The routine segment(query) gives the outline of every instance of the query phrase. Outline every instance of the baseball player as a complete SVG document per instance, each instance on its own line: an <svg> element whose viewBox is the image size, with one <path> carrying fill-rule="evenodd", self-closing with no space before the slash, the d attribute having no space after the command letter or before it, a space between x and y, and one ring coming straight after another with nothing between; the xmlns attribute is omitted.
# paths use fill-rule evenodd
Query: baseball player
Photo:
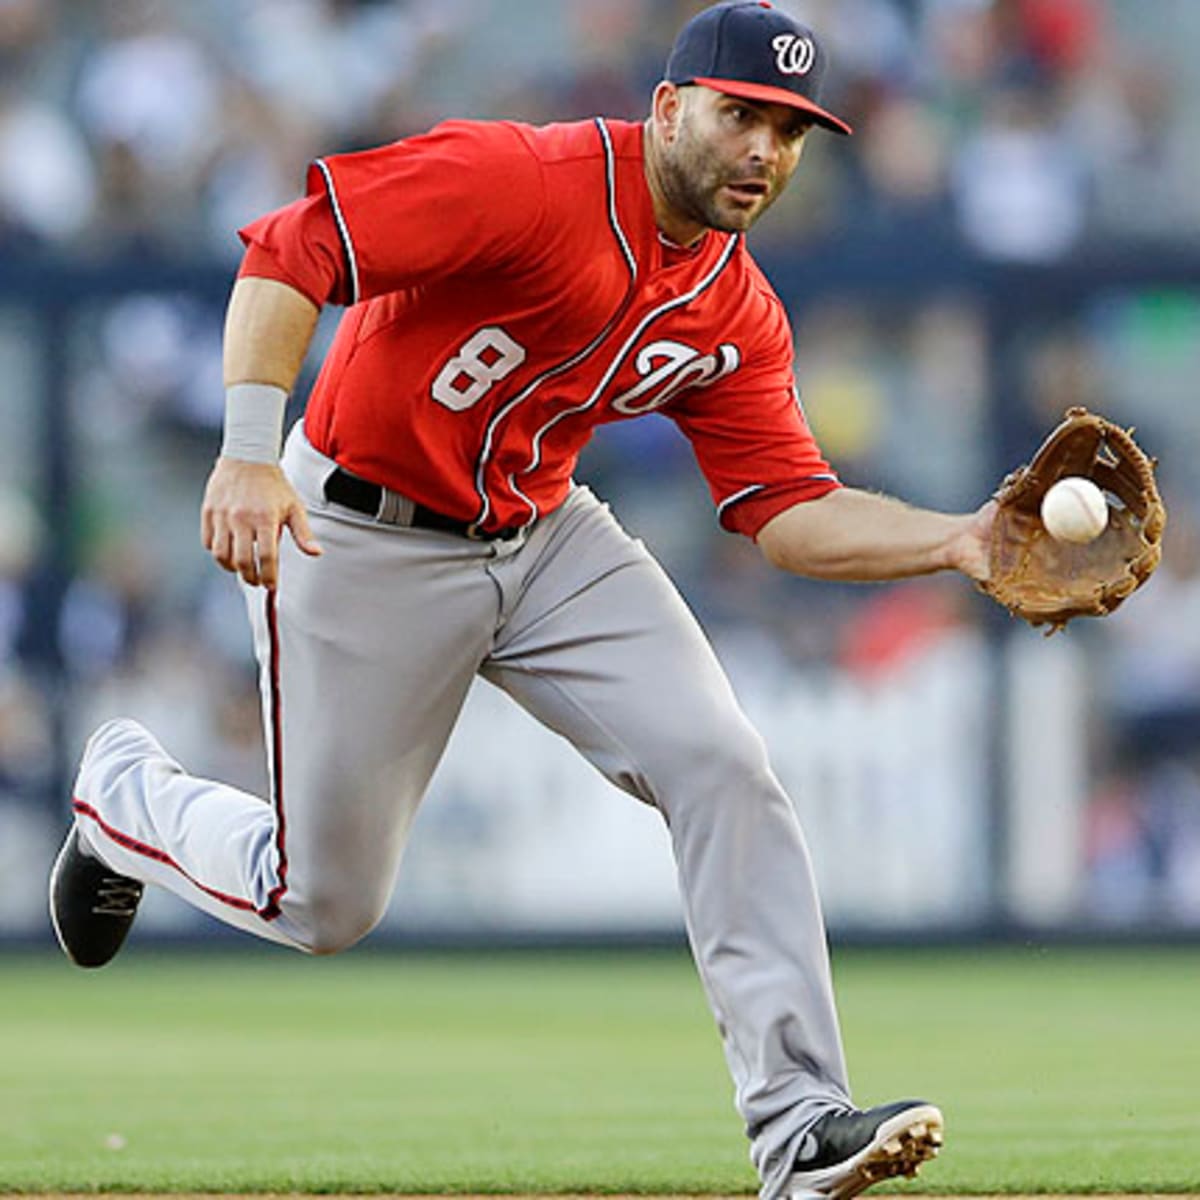
<svg viewBox="0 0 1200 1200"><path fill-rule="evenodd" d="M962 516L934 513L841 485L809 432L793 386L793 342L783 306L748 253L743 236L789 182L811 129L851 130L818 102L827 57L815 34L766 2L743 0L709 7L680 31L645 125L604 119L542 127L456 120L390 146L315 161L305 198L244 228L246 255L229 304L225 343L225 438L202 503L202 541L216 562L242 578L256 642L271 781L270 802L184 771L145 729L126 719L101 725L86 745L74 795L75 820L51 876L51 909L61 946L76 964L97 967L117 953L146 883L159 884L235 927L319 955L359 941L384 914L415 812L474 677L483 676L568 740L617 786L660 811L670 830L691 948L721 1035L765 1200L790 1193L851 1197L880 1179L911 1173L941 1145L942 1114L917 1099L860 1111L851 1103L812 868L796 817L701 630L662 569L571 472L595 426L660 411L690 438L724 528L752 539L777 567L827 579L886 580L951 568L982 581L992 506ZM279 457L284 409L323 304L347 307L305 412Z"/></svg>

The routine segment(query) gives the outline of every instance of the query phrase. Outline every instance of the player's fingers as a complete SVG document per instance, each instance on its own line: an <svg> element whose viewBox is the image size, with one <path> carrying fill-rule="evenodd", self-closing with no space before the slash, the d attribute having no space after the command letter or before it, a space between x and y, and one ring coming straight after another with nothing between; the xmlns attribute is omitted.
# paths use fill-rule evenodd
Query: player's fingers
<svg viewBox="0 0 1200 1200"><path fill-rule="evenodd" d="M257 563L257 582L270 589L274 588L278 581L278 538L275 528L270 525L261 525L255 529L255 555Z"/></svg>
<svg viewBox="0 0 1200 1200"><path fill-rule="evenodd" d="M215 533L215 525L213 515L210 509L206 505L201 508L200 534L202 545L206 551L212 552Z"/></svg>
<svg viewBox="0 0 1200 1200"><path fill-rule="evenodd" d="M311 531L306 510L302 506L298 505L292 508L285 519L285 525L289 530L297 546L306 554L312 556L318 556L322 554L323 550Z"/></svg>
<svg viewBox="0 0 1200 1200"><path fill-rule="evenodd" d="M232 536L228 526L214 518L211 528L211 533L206 547L214 560L224 570L231 571L235 569L233 561Z"/></svg>
<svg viewBox="0 0 1200 1200"><path fill-rule="evenodd" d="M259 549L253 526L243 525L233 530L231 554L232 567L248 585L257 586L260 582L259 559Z"/></svg>

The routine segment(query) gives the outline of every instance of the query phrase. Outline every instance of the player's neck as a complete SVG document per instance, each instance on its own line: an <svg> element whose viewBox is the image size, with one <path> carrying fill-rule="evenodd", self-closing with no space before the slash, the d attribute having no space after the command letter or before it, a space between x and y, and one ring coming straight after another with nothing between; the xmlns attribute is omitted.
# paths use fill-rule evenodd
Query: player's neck
<svg viewBox="0 0 1200 1200"><path fill-rule="evenodd" d="M661 182L660 149L657 143L652 121L647 121L643 131L643 154L644 172L657 226L661 233L670 243L685 248L695 245L707 232L707 226L681 214L670 203Z"/></svg>

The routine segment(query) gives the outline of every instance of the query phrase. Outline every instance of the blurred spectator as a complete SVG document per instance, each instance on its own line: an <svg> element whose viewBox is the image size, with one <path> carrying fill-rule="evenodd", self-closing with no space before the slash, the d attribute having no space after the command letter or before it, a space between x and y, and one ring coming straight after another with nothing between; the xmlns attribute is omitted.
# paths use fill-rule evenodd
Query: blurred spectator
<svg viewBox="0 0 1200 1200"><path fill-rule="evenodd" d="M22 493L0 489L0 671L7 669L17 657L21 635L27 618L26 603L26 585L43 547L44 530L32 505Z"/></svg>
<svg viewBox="0 0 1200 1200"><path fill-rule="evenodd" d="M44 801L46 785L54 766L55 747L44 680L35 677L26 655L25 636L34 613L29 598L33 573L45 549L45 530L30 501L21 493L0 488L0 819L6 802L27 803Z"/></svg>
<svg viewBox="0 0 1200 1200"><path fill-rule="evenodd" d="M1110 645L1103 661L1114 732L1129 754L1151 763L1170 758L1193 758L1200 767L1200 521L1191 506L1168 493L1169 520L1164 536L1164 553L1161 567L1139 596L1136 613L1130 605L1112 616Z"/></svg>
<svg viewBox="0 0 1200 1200"><path fill-rule="evenodd" d="M1195 758L1166 761L1149 770L1119 759L1112 772L1102 778L1092 797L1086 813L1087 914L1102 923L1123 926L1147 923L1157 928L1200 923L1200 767Z"/></svg>
<svg viewBox="0 0 1200 1200"><path fill-rule="evenodd" d="M172 8L159 0L105 0L96 6L102 23L80 69L73 105L80 125L90 138L99 163L103 233L135 240L144 229L157 239L183 248L196 229L195 199L204 164L220 142L220 72L205 44L190 36L178 23Z"/></svg>
<svg viewBox="0 0 1200 1200"><path fill-rule="evenodd" d="M304 169L308 161L326 151L321 126L299 111L285 110L270 103L266 97L243 78L229 78L223 94L221 126L226 135L205 164L202 185L206 245L233 269L244 249L236 231L263 213L293 201L302 190Z"/></svg>
<svg viewBox="0 0 1200 1200"><path fill-rule="evenodd" d="M21 802L42 801L44 797L44 786L53 766L53 738L45 699L33 680L20 671L0 668L0 794Z"/></svg>
<svg viewBox="0 0 1200 1200"><path fill-rule="evenodd" d="M847 481L896 492L919 503L948 508L970 508L979 502L980 480L990 464L978 438L985 402L987 347L982 318L974 306L955 297L929 297L902 310L833 301L815 307L799 323L799 373L802 404L822 446Z"/></svg>
<svg viewBox="0 0 1200 1200"><path fill-rule="evenodd" d="M84 141L58 108L32 98L22 98L0 87L0 244L22 242L26 237L45 243L68 241L80 235L91 220L98 193L94 170Z"/></svg>
<svg viewBox="0 0 1200 1200"><path fill-rule="evenodd" d="M149 562L139 551L137 539L110 540L96 555L93 567L78 574L68 587L61 609L59 635L62 658L67 671L79 681L94 680L119 670L134 657L146 632L153 595L153 578Z"/></svg>
<svg viewBox="0 0 1200 1200"><path fill-rule="evenodd" d="M1086 226L1087 178L1072 142L1054 126L1053 113L1046 113L1043 97L1035 91L1014 89L995 94L987 105L980 128L962 144L954 166L953 190L961 229L968 242L986 257L1031 262L1058 260L1078 242Z"/></svg>
<svg viewBox="0 0 1200 1200"><path fill-rule="evenodd" d="M912 99L902 97L882 106L863 130L860 157L866 192L862 199L864 221L883 221L901 226L909 237L945 224L946 213L949 141L944 124L930 106Z"/></svg>

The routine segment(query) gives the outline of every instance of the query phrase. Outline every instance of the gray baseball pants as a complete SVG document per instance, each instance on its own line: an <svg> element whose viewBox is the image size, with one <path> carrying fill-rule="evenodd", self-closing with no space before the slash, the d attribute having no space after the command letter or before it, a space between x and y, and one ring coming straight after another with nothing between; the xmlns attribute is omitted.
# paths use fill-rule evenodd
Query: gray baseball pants
<svg viewBox="0 0 1200 1200"><path fill-rule="evenodd" d="M794 813L703 632L662 569L586 488L576 487L562 506L519 540L487 543L379 522L326 502L321 485L334 465L294 431L283 465L308 506L324 556L309 559L285 539L278 590L246 589L261 677L272 794L269 802L220 783L189 776L138 724L121 720L102 725L87 745L76 788L76 815L85 841L114 871L163 886L231 925L316 954L337 951L362 938L382 917L391 894L412 821L474 677L480 674L577 747L612 783L660 811L670 830L690 944L724 1045L765 1198L778 1195L800 1137L820 1114L850 1103L822 921L807 849Z"/></svg>

